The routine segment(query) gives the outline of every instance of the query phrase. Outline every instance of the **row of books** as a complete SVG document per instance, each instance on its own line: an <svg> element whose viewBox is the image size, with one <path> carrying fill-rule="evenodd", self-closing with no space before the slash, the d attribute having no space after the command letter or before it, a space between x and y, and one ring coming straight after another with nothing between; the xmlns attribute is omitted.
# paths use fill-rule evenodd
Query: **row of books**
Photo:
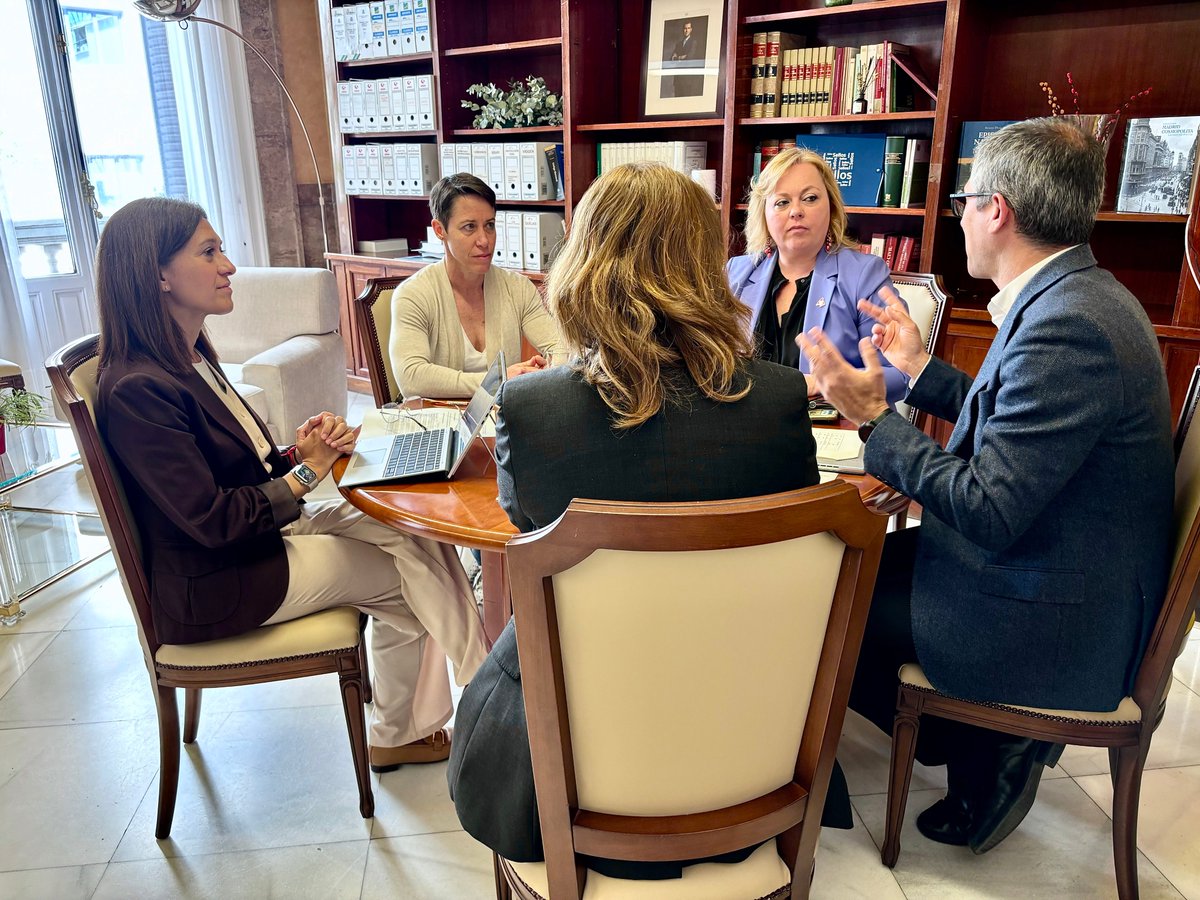
<svg viewBox="0 0 1200 900"><path fill-rule="evenodd" d="M807 148L821 155L831 167L845 206L898 208L921 207L925 204L930 162L930 140L899 135L842 133L838 134L800 134L794 139L764 140L756 148L751 173L756 179L764 166L782 149L792 146Z"/></svg>
<svg viewBox="0 0 1200 900"><path fill-rule="evenodd" d="M430 130L437 128L437 118L433 98L433 74L408 76L363 80L338 81L337 86L339 129L341 133L362 133Z"/></svg>
<svg viewBox="0 0 1200 900"><path fill-rule="evenodd" d="M750 117L813 117L862 113L888 113L914 110L918 102L935 104L936 95L907 45L889 41L857 47L824 46L802 47L805 37L779 32L760 32L752 36L750 68Z"/></svg>
<svg viewBox="0 0 1200 900"><path fill-rule="evenodd" d="M917 271L920 264L920 240L911 236L894 233L873 233L869 244L860 245L860 251L881 257L891 271L898 272Z"/></svg>
<svg viewBox="0 0 1200 900"><path fill-rule="evenodd" d="M343 185L347 195L421 196L428 195L437 179L437 146L430 144L408 143L373 143L342 146Z"/></svg>
<svg viewBox="0 0 1200 900"><path fill-rule="evenodd" d="M429 0L373 0L369 2L332 7L332 26L335 57L338 63L363 59L383 59L431 51Z"/></svg>
<svg viewBox="0 0 1200 900"><path fill-rule="evenodd" d="M606 142L597 144L597 175L620 165L635 162L654 162L661 163L685 175L689 175L691 171L705 169L707 160L707 144L703 141L645 141L620 143Z"/></svg>
<svg viewBox="0 0 1200 900"><path fill-rule="evenodd" d="M442 177L461 172L473 174L492 188L498 201L544 201L564 198L563 183L563 149L560 143L538 142L514 143L442 143L440 150L440 171Z"/></svg>

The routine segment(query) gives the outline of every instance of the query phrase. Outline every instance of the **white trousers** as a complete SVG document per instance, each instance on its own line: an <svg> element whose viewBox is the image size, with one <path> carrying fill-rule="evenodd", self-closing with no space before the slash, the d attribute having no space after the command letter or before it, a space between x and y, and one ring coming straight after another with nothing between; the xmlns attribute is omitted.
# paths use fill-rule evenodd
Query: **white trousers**
<svg viewBox="0 0 1200 900"><path fill-rule="evenodd" d="M284 531L290 582L281 606L264 625L287 621L332 607L351 605L372 616L371 661L373 705L369 738L372 746L394 747L425 737L446 723L453 709L445 658L450 657L458 684L467 684L487 654L488 646L471 589L454 547L400 532L367 517L342 499L306 502L300 519Z"/></svg>

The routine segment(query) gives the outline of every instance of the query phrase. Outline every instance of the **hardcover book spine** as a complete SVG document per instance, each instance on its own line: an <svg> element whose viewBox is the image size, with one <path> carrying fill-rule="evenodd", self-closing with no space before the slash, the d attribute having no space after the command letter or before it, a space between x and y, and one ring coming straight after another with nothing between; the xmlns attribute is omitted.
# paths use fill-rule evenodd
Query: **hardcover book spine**
<svg viewBox="0 0 1200 900"><path fill-rule="evenodd" d="M890 270L897 271L895 266L898 242L898 235L889 233L885 235L884 246L884 261Z"/></svg>
<svg viewBox="0 0 1200 900"><path fill-rule="evenodd" d="M893 271L902 272L910 271L914 242L914 238L910 236L902 236L899 241L896 263Z"/></svg>
<svg viewBox="0 0 1200 900"><path fill-rule="evenodd" d="M764 80L766 67L767 33L754 33L752 40L751 91L751 104L750 113L751 117L762 117L764 113L763 109L764 91Z"/></svg>
<svg viewBox="0 0 1200 900"><path fill-rule="evenodd" d="M900 204L900 197L903 179L906 139L903 135L895 136L890 135L886 138L884 157L883 188L881 206L889 208L898 208Z"/></svg>
<svg viewBox="0 0 1200 900"><path fill-rule="evenodd" d="M767 50L766 67L764 77L764 97L763 101L764 117L775 117L779 116L780 46L780 32L769 32L767 39Z"/></svg>

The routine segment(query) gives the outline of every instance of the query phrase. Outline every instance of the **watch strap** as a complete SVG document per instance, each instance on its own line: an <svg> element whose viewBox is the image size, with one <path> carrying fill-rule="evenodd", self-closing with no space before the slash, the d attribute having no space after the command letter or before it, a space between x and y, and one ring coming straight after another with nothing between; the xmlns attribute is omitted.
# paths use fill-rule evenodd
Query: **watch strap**
<svg viewBox="0 0 1200 900"><path fill-rule="evenodd" d="M865 444L875 429L885 418L894 413L893 408L889 407L882 412L867 422L860 425L858 429L858 434L861 441Z"/></svg>

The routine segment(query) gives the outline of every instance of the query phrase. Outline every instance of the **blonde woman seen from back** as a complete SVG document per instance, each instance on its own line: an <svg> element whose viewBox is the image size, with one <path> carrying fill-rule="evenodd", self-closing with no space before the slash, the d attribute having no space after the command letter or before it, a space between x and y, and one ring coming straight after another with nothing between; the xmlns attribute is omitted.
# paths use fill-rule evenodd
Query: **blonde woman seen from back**
<svg viewBox="0 0 1200 900"><path fill-rule="evenodd" d="M572 358L571 364L510 381L501 389L496 443L500 503L516 526L526 532L553 522L574 498L640 501L705 501L753 496L807 487L818 482L805 379L799 371L753 358L747 309L731 294L724 276L725 249L718 214L705 190L663 165L638 164L617 167L594 182L575 209L571 229L547 281L548 299ZM510 860L541 860L542 852L522 699L514 627L511 621L463 696L458 717L462 749L452 753L449 777L457 811L466 831ZM625 878L678 877L685 862L643 863L590 859L591 870ZM823 822L838 827L851 827L848 795L839 770L831 785ZM496 759L505 761L505 779L494 777ZM722 857L724 863L746 857L748 849Z"/></svg>
<svg viewBox="0 0 1200 900"><path fill-rule="evenodd" d="M799 352L795 336L813 327L820 327L852 366L862 367L858 341L870 335L874 320L857 309L857 301L865 298L883 306L880 290L895 294L886 264L878 257L857 252L857 244L846 235L847 215L834 175L820 154L801 148L787 148L773 158L756 180L750 192L745 229L747 253L727 262L729 286L751 313L750 329L760 358L798 369L807 376L811 395L816 393L807 359ZM904 375L885 362L885 377L888 403L902 399L908 386Z"/></svg>

